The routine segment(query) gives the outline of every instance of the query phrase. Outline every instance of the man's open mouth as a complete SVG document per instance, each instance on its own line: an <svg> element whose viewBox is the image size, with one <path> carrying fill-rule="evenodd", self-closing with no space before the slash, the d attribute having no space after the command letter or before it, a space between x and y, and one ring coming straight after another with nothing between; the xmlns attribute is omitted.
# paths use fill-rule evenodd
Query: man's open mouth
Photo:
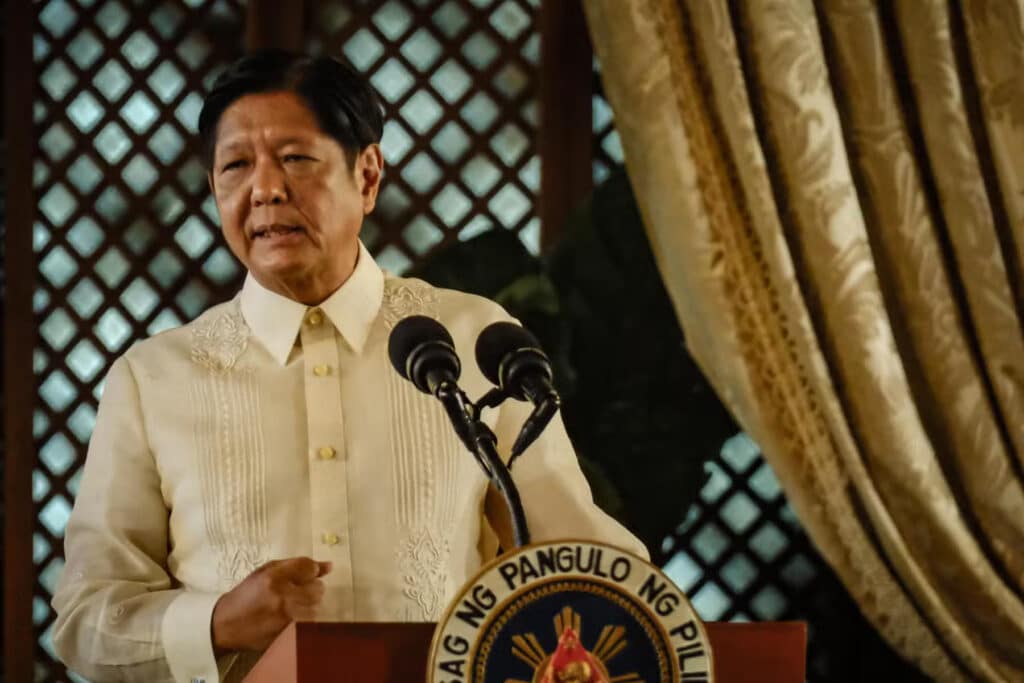
<svg viewBox="0 0 1024 683"><path fill-rule="evenodd" d="M262 227L255 230L253 233L253 239L281 236L290 234L303 232L303 228L299 226L275 225L272 226Z"/></svg>

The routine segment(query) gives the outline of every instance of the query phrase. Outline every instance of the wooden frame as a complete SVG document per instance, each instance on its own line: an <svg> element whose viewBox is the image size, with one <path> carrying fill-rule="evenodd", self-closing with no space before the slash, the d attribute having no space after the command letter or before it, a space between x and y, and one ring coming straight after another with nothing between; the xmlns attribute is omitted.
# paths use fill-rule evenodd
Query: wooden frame
<svg viewBox="0 0 1024 683"><path fill-rule="evenodd" d="M32 474L35 456L32 428L32 416L36 393L36 382L31 363L37 335L32 307L36 268L32 240L35 205L31 173L35 143L33 134L32 107L35 79L32 51L34 8L30 0L7 0L4 63L6 154L6 225L5 246L6 292L4 330L4 548L4 678L12 682L32 680L36 646L32 624L32 602L35 578L32 551L32 536L37 514L32 499Z"/></svg>
<svg viewBox="0 0 1024 683"><path fill-rule="evenodd" d="M302 49L304 36L306 0L295 0L285 3L275 0L249 0L247 5L245 46L248 51L266 48L276 48L297 51Z"/></svg>
<svg viewBox="0 0 1024 683"><path fill-rule="evenodd" d="M541 43L540 105L541 109L539 151L542 166L539 214L541 219L541 244L543 249L555 243L571 212L592 190L593 133L592 128L592 49L580 0L542 0L540 21Z"/></svg>

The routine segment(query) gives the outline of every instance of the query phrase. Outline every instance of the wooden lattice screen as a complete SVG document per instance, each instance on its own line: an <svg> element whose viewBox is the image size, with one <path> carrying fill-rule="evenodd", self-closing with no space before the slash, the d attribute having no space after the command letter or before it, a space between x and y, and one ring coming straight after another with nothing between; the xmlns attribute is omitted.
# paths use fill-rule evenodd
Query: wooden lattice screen
<svg viewBox="0 0 1024 683"><path fill-rule="evenodd" d="M608 177L612 169L623 164L623 153L619 136L614 124L614 117L610 106L605 98L603 84L601 80L599 64L595 57L594 64L592 87L592 171L594 184L598 185Z"/></svg>
<svg viewBox="0 0 1024 683"><path fill-rule="evenodd" d="M112 361L138 339L190 319L215 302L233 295L242 271L219 240L216 216L193 138L203 93L216 69L239 54L243 9L239 2L83 2L54 0L38 4L33 42L37 79L33 115L38 144L32 176L37 204L33 241L39 271L33 303L39 334L32 364L39 386L33 426L37 457L32 489L38 515L33 541L33 559L37 572L32 614L36 635L36 680L61 680L66 675L53 658L49 635L54 616L48 604L63 564L61 540L94 422L103 378Z"/></svg>
<svg viewBox="0 0 1024 683"><path fill-rule="evenodd" d="M314 32L308 44L309 51L341 54L367 75L384 100L387 121L382 145L386 164L391 164L376 210L364 227L363 237L385 267L400 272L439 245L497 228L517 231L528 248L537 253L541 228L534 208L541 178L536 146L538 119L537 74L540 51L536 17L539 0L419 0L411 2L322 3L314 14Z"/></svg>

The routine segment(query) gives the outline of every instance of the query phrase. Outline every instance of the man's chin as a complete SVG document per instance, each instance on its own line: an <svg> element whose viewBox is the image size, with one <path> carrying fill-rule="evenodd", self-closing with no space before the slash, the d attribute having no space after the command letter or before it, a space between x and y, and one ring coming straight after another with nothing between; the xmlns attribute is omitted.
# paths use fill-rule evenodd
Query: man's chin
<svg viewBox="0 0 1024 683"><path fill-rule="evenodd" d="M314 269L310 259L300 258L298 254L283 254L279 253L250 261L250 270L255 270L265 279L282 281L302 278Z"/></svg>

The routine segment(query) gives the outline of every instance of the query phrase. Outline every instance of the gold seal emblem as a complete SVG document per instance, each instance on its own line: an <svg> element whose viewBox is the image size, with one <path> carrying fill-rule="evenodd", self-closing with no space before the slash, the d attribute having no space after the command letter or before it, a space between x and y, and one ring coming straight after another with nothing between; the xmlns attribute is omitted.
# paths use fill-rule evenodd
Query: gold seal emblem
<svg viewBox="0 0 1024 683"><path fill-rule="evenodd" d="M665 683L713 681L711 651L705 631L682 592L660 570L639 557L610 546L586 542L567 541L526 546L500 558L483 568L454 599L436 630L428 663L428 682L435 683Z"/></svg>

